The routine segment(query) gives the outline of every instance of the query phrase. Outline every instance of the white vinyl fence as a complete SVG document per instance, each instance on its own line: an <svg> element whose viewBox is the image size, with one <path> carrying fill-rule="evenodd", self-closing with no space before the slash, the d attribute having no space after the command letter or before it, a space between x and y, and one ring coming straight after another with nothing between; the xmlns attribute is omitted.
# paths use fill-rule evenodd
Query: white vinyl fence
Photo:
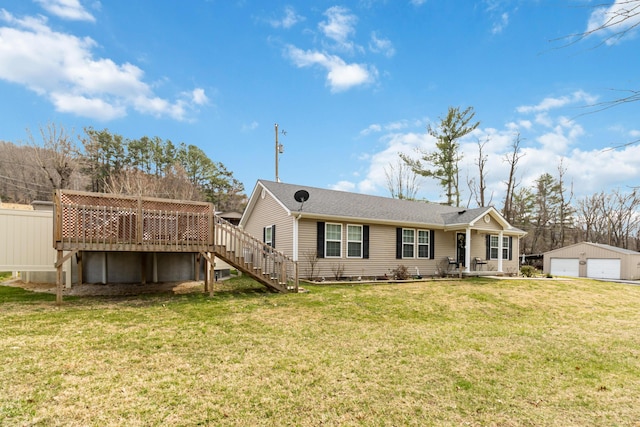
<svg viewBox="0 0 640 427"><path fill-rule="evenodd" d="M29 281L29 274L35 272L55 272L56 252L53 247L53 211L45 211L5 209L0 208L0 271L21 272L26 274L25 281ZM70 261L63 266L63 271L69 271ZM70 274L65 274L68 286L70 283Z"/></svg>

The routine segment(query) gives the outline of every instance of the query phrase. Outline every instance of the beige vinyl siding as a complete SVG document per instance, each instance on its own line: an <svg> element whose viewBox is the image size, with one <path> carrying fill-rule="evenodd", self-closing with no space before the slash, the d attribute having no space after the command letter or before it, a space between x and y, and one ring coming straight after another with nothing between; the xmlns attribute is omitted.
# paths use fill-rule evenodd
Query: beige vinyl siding
<svg viewBox="0 0 640 427"><path fill-rule="evenodd" d="M418 269L421 276L432 276L436 274L438 266L445 257L455 254L455 233L435 230L435 259L415 258L396 259L396 226L348 222L333 222L342 224L343 228L342 237L342 258L321 258L317 260L315 275L329 280L334 278L334 271L340 265L344 266L343 277L377 277L386 275L390 276L392 270L401 265L407 266L410 275L415 275ZM300 249L299 256L299 269L301 277L308 277L310 269L309 258L316 254L317 244L317 221L303 218L299 222ZM347 258L346 253L346 227L348 225L369 225L369 258ZM427 228L416 228L423 230Z"/></svg>
<svg viewBox="0 0 640 427"><path fill-rule="evenodd" d="M265 192L265 198L260 197L258 200L250 218L244 226L244 230L249 233L257 239L263 242L263 228L276 224L275 249L292 257L293 254L293 225L294 217L288 215L287 211L267 192Z"/></svg>
<svg viewBox="0 0 640 427"><path fill-rule="evenodd" d="M502 226L492 217L490 217L490 222L486 223L483 218L478 221L474 224L475 228L479 230L480 232L487 231L500 231L502 230Z"/></svg>

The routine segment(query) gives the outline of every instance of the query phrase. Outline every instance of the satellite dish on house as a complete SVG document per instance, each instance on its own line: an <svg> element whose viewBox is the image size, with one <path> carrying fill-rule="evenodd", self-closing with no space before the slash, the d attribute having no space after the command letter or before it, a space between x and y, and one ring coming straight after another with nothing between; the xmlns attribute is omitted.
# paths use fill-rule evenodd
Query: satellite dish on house
<svg viewBox="0 0 640 427"><path fill-rule="evenodd" d="M304 190L298 190L294 195L294 199L300 203L303 203L309 199L309 195L308 191Z"/></svg>
<svg viewBox="0 0 640 427"><path fill-rule="evenodd" d="M300 203L300 206L299 211L302 211L302 207L305 201L309 200L309 195L308 191L304 190L299 190L295 192L294 197L295 200Z"/></svg>

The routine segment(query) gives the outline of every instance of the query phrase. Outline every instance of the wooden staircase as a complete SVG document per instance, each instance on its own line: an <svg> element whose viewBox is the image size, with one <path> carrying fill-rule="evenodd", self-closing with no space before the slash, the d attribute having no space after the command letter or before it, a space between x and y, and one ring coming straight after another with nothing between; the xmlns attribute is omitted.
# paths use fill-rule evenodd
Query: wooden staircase
<svg viewBox="0 0 640 427"><path fill-rule="evenodd" d="M230 264L243 273L251 277L274 292L298 292L298 265L292 258L278 251L227 221L215 215L214 220L214 252L215 256Z"/></svg>

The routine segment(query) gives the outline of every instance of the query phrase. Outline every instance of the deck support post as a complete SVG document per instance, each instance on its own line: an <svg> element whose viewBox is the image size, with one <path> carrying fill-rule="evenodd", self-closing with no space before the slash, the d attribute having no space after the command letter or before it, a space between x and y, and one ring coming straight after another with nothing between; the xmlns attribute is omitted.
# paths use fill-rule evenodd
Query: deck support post
<svg viewBox="0 0 640 427"><path fill-rule="evenodd" d="M141 269L141 282L144 286L146 283L146 278L147 254L145 253L141 253L141 261L140 265Z"/></svg>
<svg viewBox="0 0 640 427"><path fill-rule="evenodd" d="M56 303L59 307L62 303L62 295L63 287L62 280L63 258L63 250L57 250L56 273Z"/></svg>
<svg viewBox="0 0 640 427"><path fill-rule="evenodd" d="M212 259L212 253L208 252L202 252L201 250L200 254L206 260L205 279L205 286L204 291L206 292L208 291L210 296L213 296L213 282L215 275L214 269L215 265L214 257Z"/></svg>
<svg viewBox="0 0 640 427"><path fill-rule="evenodd" d="M78 286L82 285L83 281L83 256L82 251L78 251L77 256L77 284Z"/></svg>
<svg viewBox="0 0 640 427"><path fill-rule="evenodd" d="M195 262L194 261L195 266L194 277L195 277L195 281L199 281L200 273L201 256L198 252L197 254L194 254Z"/></svg>

